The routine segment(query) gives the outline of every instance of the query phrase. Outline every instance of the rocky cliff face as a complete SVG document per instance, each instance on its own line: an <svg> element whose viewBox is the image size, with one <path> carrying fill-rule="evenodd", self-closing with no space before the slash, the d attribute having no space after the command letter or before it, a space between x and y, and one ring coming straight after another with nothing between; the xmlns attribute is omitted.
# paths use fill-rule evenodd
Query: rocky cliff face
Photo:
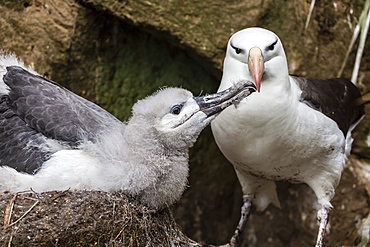
<svg viewBox="0 0 370 247"><path fill-rule="evenodd" d="M87 98L96 102L124 121L129 117L132 103L164 86L181 86L190 90L195 94L217 91L227 40L233 32L249 26L261 26L272 30L280 36L286 51L291 73L311 77L335 77L340 67L351 38L354 27L363 7L363 1L317 1L309 27L305 32L304 27L308 11L309 3L303 0L293 1L276 0L252 1L190 1L128 0L124 1L104 0L20 0L16 1L2 0L0 4L0 40L1 48L15 53L42 75L60 83ZM226 243L233 231L239 216L241 201L240 188L232 167L222 156L214 143L210 130L206 129L191 152L189 186L182 199L173 209L176 220L187 235L194 240L215 244ZM282 210L270 206L264 214L253 212L244 234L243 246L288 246L313 246L316 230L316 213L313 194L306 185L278 184ZM326 240L326 246L353 245L369 212L369 165L363 159L370 158L369 138L370 120L368 115L355 132L354 155L345 171L333 202L335 208L331 215L331 229ZM370 87L369 41L365 48L359 75L359 86L367 93ZM352 52L342 76L350 78L356 52Z"/></svg>

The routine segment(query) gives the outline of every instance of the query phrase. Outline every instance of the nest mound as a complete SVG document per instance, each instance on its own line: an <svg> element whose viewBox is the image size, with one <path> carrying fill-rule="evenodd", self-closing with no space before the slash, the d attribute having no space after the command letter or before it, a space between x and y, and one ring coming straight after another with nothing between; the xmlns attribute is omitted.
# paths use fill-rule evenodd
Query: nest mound
<svg viewBox="0 0 370 247"><path fill-rule="evenodd" d="M189 246L191 241L179 229L173 218L171 211L167 209L155 212L142 205L120 192L110 193L95 191L56 191L41 193L35 193L30 191L13 194L5 192L0 194L0 215L3 221L0 233L0 245L5 246L112 246Z"/></svg>

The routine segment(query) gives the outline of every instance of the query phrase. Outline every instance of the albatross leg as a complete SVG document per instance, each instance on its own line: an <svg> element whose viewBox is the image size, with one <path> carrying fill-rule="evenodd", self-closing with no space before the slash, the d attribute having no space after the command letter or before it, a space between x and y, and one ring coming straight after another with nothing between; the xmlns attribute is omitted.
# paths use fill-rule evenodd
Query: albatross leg
<svg viewBox="0 0 370 247"><path fill-rule="evenodd" d="M322 247L323 240L325 235L327 223L328 223L330 209L332 208L328 207L327 207L323 205L319 211L318 210L317 217L320 224L319 226L319 230L315 247Z"/></svg>
<svg viewBox="0 0 370 247"><path fill-rule="evenodd" d="M230 242L229 246L232 247L236 247L240 236L240 234L243 230L250 214L250 210L252 205L252 197L254 196L248 195L243 195L243 204L241 208L241 216L239 222L231 239L230 238Z"/></svg>

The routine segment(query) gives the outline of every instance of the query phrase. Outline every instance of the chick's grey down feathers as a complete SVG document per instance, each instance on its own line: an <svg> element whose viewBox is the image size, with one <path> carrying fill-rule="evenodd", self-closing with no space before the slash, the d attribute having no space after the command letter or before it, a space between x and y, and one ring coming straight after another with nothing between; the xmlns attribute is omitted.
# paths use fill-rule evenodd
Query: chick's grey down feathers
<svg viewBox="0 0 370 247"><path fill-rule="evenodd" d="M13 56L0 55L0 191L8 190L14 192L32 189L37 192L52 190L81 189L85 190L122 191L137 198L143 203L155 209L170 205L179 199L187 184L188 168L188 150L193 145L203 128L207 126L220 111L244 98L256 90L252 82L240 82L221 93L195 97L187 90L179 88L165 88L137 102L132 109L132 117L125 124L95 104L73 93L61 86L47 79L29 72L27 68Z"/></svg>

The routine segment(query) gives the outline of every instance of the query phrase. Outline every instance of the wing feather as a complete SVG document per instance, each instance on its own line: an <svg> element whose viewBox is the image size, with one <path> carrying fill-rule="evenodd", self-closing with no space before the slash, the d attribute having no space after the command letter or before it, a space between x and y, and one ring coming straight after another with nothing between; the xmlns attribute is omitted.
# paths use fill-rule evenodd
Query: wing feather
<svg viewBox="0 0 370 247"><path fill-rule="evenodd" d="M50 156L53 153L63 148L71 149L76 147L81 143L88 140L89 141L95 142L100 133L114 127L123 125L124 124L112 115L95 104L75 94L54 82L40 76L32 74L20 67L14 66L9 66L3 78L4 83L9 87L10 91L6 94L0 95L0 164L12 167L19 171L34 174Z"/></svg>
<svg viewBox="0 0 370 247"><path fill-rule="evenodd" d="M107 129L107 128L122 124L119 120L109 113L95 104L75 94L58 84L40 76L34 75L19 67L7 67L8 72L4 75L4 82L10 87L9 97L12 107L17 115L29 126L47 137L67 142L73 145L85 140L94 141L98 133Z"/></svg>
<svg viewBox="0 0 370 247"><path fill-rule="evenodd" d="M343 78L322 79L316 78L306 78L294 76L290 77L295 81L302 91L300 101L308 105L312 108L321 112L336 122L338 126L345 136L350 129L362 118L365 112L364 106L357 103L361 95L360 91L350 80Z"/></svg>

